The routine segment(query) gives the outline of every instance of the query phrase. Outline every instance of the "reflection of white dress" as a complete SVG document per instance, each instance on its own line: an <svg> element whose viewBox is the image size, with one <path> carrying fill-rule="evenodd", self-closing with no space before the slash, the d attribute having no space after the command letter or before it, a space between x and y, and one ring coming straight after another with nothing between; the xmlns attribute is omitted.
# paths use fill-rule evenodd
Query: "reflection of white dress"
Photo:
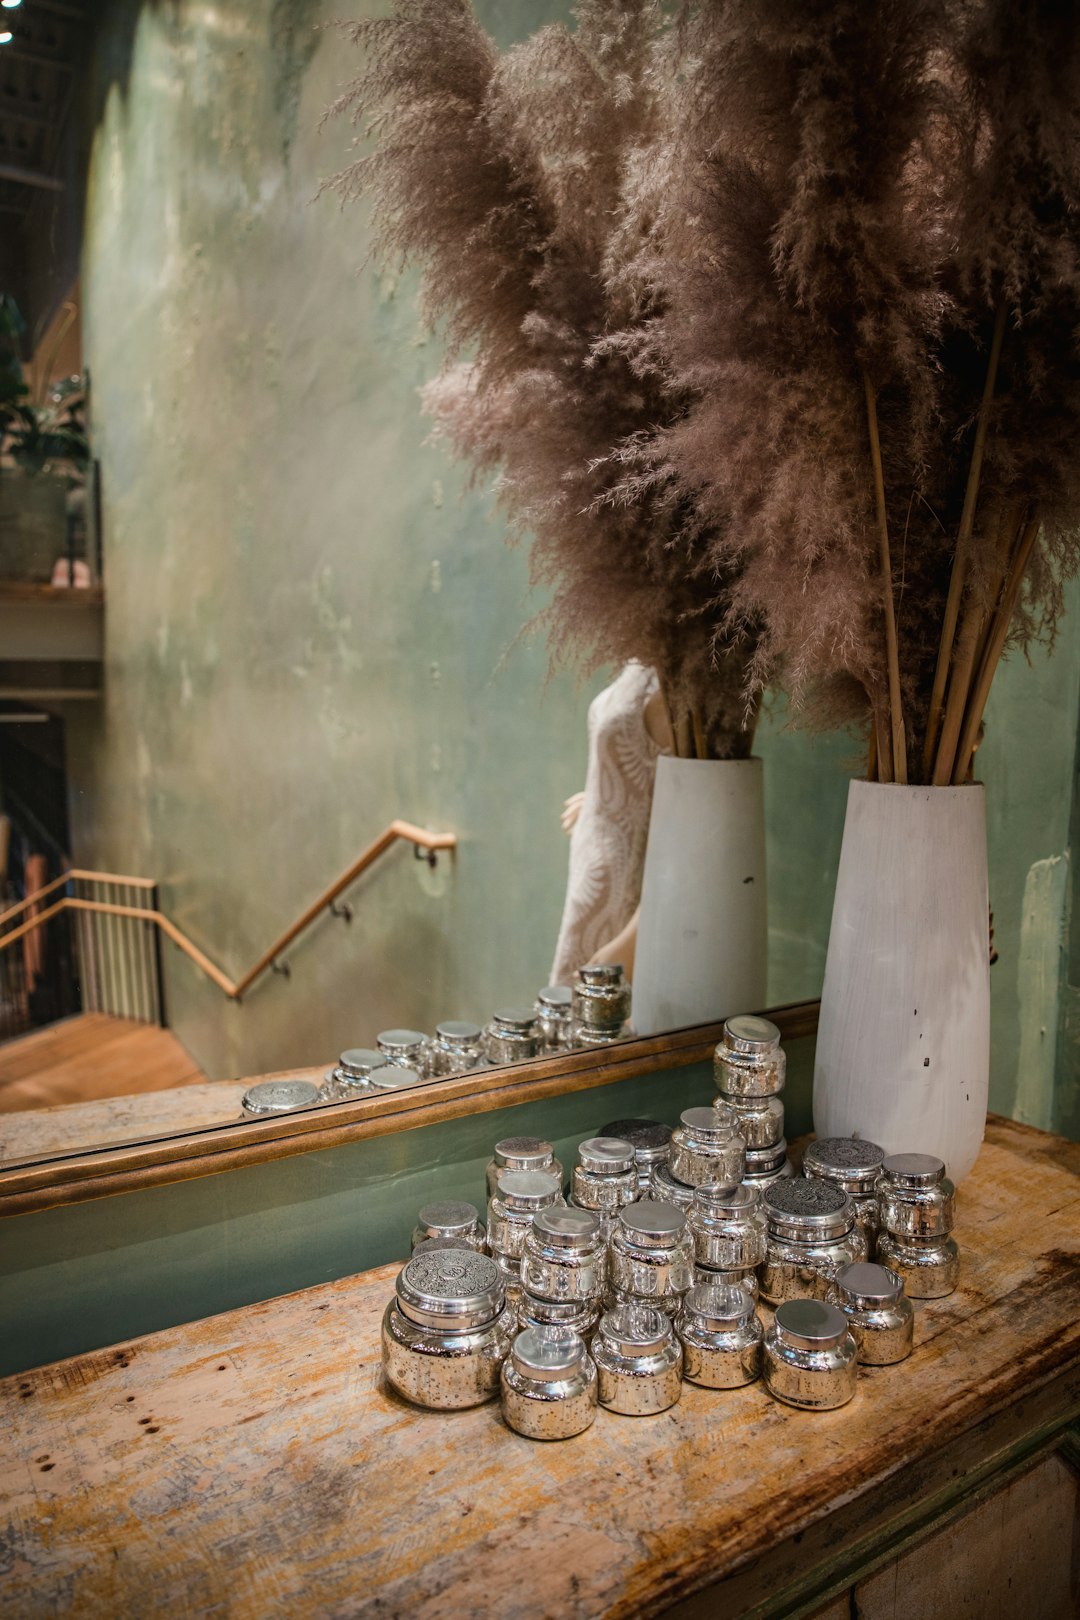
<svg viewBox="0 0 1080 1620"><path fill-rule="evenodd" d="M588 712L589 755L583 802L571 837L568 887L550 983L569 984L577 970L628 924L639 902L658 748L645 729L644 706L659 688L654 670L633 661L593 701Z"/></svg>

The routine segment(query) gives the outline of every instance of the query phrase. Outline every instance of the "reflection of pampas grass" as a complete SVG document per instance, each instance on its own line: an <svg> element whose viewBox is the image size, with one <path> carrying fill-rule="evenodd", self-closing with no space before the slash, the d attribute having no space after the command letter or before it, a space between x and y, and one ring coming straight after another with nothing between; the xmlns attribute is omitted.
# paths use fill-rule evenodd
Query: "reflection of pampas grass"
<svg viewBox="0 0 1080 1620"><path fill-rule="evenodd" d="M554 656L578 659L587 670L637 657L657 669L679 736L696 735L696 750L728 758L748 751L748 663L756 644L753 615L732 612L731 567L715 535L674 473L634 475L637 446L678 422L687 405L686 386L672 389L650 339L660 308L649 261L656 216L671 181L669 140L677 65L660 0L580 0L574 33L555 25L500 55L463 0L397 0L390 18L353 24L347 31L366 56L360 76L334 107L363 125L374 144L330 184L346 199L365 195L374 209L375 252L384 259L415 259L424 269L423 304L427 318L445 322L452 360L424 395L439 435L481 475L497 474L500 499L516 536L529 536L533 577L553 590L547 620Z"/></svg>

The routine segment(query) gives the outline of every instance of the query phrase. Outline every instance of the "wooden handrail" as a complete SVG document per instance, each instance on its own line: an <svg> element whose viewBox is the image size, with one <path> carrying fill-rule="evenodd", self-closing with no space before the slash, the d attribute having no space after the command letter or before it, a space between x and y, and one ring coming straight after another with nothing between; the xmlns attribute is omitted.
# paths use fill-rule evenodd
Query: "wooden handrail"
<svg viewBox="0 0 1080 1620"><path fill-rule="evenodd" d="M151 890L155 887L155 880L125 875L79 869L69 869L53 880L25 897L0 915L0 925L70 881L79 880L93 881Z"/></svg>
<svg viewBox="0 0 1080 1620"><path fill-rule="evenodd" d="M431 853L456 849L457 839L453 833L434 833L402 820L395 820L362 852L349 868L292 924L240 979L234 982L160 910L65 896L0 937L0 952L65 910L90 912L152 922L190 958L230 999L239 1001L248 988L273 964L281 952L347 889L373 862L399 839ZM134 879L78 869L66 873L0 916L0 924L71 879L97 880L153 888L153 880Z"/></svg>

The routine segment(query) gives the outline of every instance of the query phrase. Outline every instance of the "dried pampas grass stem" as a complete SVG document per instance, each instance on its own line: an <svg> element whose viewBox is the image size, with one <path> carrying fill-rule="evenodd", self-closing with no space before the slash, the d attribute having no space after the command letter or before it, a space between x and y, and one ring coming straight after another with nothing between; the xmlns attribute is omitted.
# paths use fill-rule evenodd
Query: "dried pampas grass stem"
<svg viewBox="0 0 1080 1620"><path fill-rule="evenodd" d="M908 779L905 731L901 695L899 660L884 478L875 391L864 369L863 378L874 480L876 518L878 527L886 640L890 725L891 757L883 756L879 763L880 779L906 785Z"/></svg>

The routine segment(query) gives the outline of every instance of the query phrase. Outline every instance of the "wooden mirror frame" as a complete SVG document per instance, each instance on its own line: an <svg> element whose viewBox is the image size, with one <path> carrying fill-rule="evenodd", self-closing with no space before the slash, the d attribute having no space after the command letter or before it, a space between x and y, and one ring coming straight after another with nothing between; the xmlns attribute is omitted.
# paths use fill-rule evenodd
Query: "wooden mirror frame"
<svg viewBox="0 0 1080 1620"><path fill-rule="evenodd" d="M86 1149L0 1167L0 1216L26 1213L200 1177L485 1112L604 1086L660 1069L675 1069L710 1060L723 1029L721 1022L621 1041L609 1046L431 1080L402 1092L383 1092L291 1114L229 1122L196 1131ZM786 1041L815 1034L820 1003L814 1000L766 1010Z"/></svg>

